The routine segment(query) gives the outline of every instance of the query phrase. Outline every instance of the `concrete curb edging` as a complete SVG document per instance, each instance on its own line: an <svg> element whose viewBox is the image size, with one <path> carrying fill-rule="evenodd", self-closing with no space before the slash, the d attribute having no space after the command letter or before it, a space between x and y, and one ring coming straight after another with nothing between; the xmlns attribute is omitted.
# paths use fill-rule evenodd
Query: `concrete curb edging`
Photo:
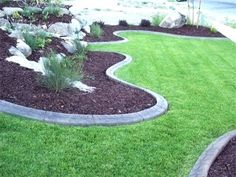
<svg viewBox="0 0 236 177"><path fill-rule="evenodd" d="M225 146L229 143L230 140L236 137L236 130L229 132L221 136L208 146L205 151L204 151L196 162L189 175L189 177L206 177L208 176L208 172L211 166L220 153L224 150Z"/></svg>
<svg viewBox="0 0 236 177"><path fill-rule="evenodd" d="M121 36L120 33L131 32L142 33L149 34L153 34L166 36L179 38L192 39L210 40L229 40L229 39L222 37L206 37L192 36L180 35L168 33L152 31L138 30L120 30L113 32L113 36L114 35L121 38L121 40L115 41L98 42L89 42L89 44L96 45L113 44L117 44L124 43L128 42L128 39L124 37Z"/></svg>
<svg viewBox="0 0 236 177"><path fill-rule="evenodd" d="M153 106L144 110L138 112L122 114L106 115L95 115L75 114L71 114L55 112L41 110L27 107L19 105L2 100L0 100L0 112L2 112L20 116L36 120L59 124L70 125L90 126L93 125L118 125L135 123L155 118L165 113L168 108L168 104L165 98L158 94L154 92L144 88L139 87L135 85L122 80L118 78L113 73L118 69L128 64L132 61L132 57L126 54L121 53L117 52L112 52L126 56L124 60L115 64L106 70L106 75L111 79L131 87L142 90L152 95L156 100L156 104ZM127 42L129 40L124 38L124 40L112 42L103 42L89 43L94 44L100 45L106 43L106 44L121 43ZM116 32L117 36L120 31Z"/></svg>

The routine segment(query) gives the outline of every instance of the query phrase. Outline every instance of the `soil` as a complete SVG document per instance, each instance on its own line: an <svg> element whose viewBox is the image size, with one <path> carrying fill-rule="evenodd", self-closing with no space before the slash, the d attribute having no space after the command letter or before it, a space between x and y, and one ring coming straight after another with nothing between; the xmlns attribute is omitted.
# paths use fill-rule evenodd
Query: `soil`
<svg viewBox="0 0 236 177"><path fill-rule="evenodd" d="M221 33L217 32L213 32L208 28L200 26L197 28L196 26L188 25L184 25L184 26L180 28L168 29L155 26L145 27L131 25L129 26L108 25L104 25L103 29L104 31L103 35L99 38L97 38L93 37L88 34L86 36L84 39L84 40L89 42L116 41L121 40L121 38L113 35L113 32L120 30L142 30L151 31L168 33L173 34L190 36L207 37L224 37Z"/></svg>
<svg viewBox="0 0 236 177"><path fill-rule="evenodd" d="M86 93L74 88L67 89L58 93L41 86L37 80L37 73L22 67L14 63L10 63L4 59L9 56L6 52L10 46L15 44L15 41L9 38L6 33L0 30L1 41L5 42L1 43L0 56L0 81L1 85L0 90L0 99L15 103L17 104L44 110L67 113L90 114L117 114L134 112L142 110L152 106L156 103L155 99L150 95L143 91L129 87L109 79L105 74L107 68L124 59L124 57L118 54L101 52L88 52L87 59L84 64L84 74L85 76L82 82L90 86L96 87L96 90L92 93Z"/></svg>
<svg viewBox="0 0 236 177"><path fill-rule="evenodd" d="M224 149L217 158L210 168L208 175L208 177L236 177L236 138L233 138Z"/></svg>
<svg viewBox="0 0 236 177"><path fill-rule="evenodd" d="M45 19L45 15L41 14L34 14L33 17L33 19L31 19L22 15L21 18L17 19L13 19L11 16L10 18L4 17L9 20L13 23L25 23L39 25L45 25L48 27L52 24L53 24L57 22L70 23L72 19L72 16L70 15L65 14L62 16L57 16L49 15L48 18ZM23 9L27 6L36 6L42 8L43 8L47 5L43 4L38 4L37 6L34 2L30 1L26 5L25 3L21 1L17 2L16 1L12 1L8 3L0 3L0 9L2 10L3 7L19 7ZM69 6L61 6L68 9L71 7Z"/></svg>

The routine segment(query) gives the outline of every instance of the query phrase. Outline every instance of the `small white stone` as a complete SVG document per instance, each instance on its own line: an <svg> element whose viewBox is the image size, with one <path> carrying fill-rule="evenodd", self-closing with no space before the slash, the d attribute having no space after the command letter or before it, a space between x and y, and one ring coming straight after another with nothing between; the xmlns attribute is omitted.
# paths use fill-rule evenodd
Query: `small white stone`
<svg viewBox="0 0 236 177"><path fill-rule="evenodd" d="M70 26L68 23L57 22L57 23L51 25L48 29L49 32L54 33L60 36L70 36L72 33Z"/></svg>
<svg viewBox="0 0 236 177"><path fill-rule="evenodd" d="M88 33L90 33L90 27L91 26L87 25L82 28Z"/></svg>
<svg viewBox="0 0 236 177"><path fill-rule="evenodd" d="M22 57L20 58L25 58L24 54L19 50L13 46L12 45L9 49L9 53L12 55Z"/></svg>
<svg viewBox="0 0 236 177"><path fill-rule="evenodd" d="M0 28L4 29L4 30L10 27L11 26L9 21L3 18L0 18Z"/></svg>
<svg viewBox="0 0 236 177"><path fill-rule="evenodd" d="M5 15L4 11L0 10L0 18L4 17Z"/></svg>
<svg viewBox="0 0 236 177"><path fill-rule="evenodd" d="M17 39L17 43L16 47L20 52L24 54L25 57L27 57L31 55L32 53L32 51L29 45L26 44L23 40L19 39Z"/></svg>
<svg viewBox="0 0 236 177"><path fill-rule="evenodd" d="M65 47L68 52L73 54L73 53L77 52L75 51L77 50L75 45L74 42L68 41L63 41L61 42L64 47Z"/></svg>
<svg viewBox="0 0 236 177"><path fill-rule="evenodd" d="M14 7L3 7L3 10L6 15L11 15L16 12L23 12L23 9L22 8Z"/></svg>

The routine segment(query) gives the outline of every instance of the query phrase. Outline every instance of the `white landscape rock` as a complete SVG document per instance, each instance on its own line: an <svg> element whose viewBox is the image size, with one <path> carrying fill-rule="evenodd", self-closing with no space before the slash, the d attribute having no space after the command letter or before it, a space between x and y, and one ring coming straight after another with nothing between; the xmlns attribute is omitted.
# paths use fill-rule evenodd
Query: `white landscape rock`
<svg viewBox="0 0 236 177"><path fill-rule="evenodd" d="M62 41L61 44L65 47L68 52L73 54L74 53L75 53L77 49L76 50L76 46L74 42L72 41L66 40L68 41Z"/></svg>
<svg viewBox="0 0 236 177"><path fill-rule="evenodd" d="M5 15L4 11L0 10L0 18L4 17Z"/></svg>
<svg viewBox="0 0 236 177"><path fill-rule="evenodd" d="M72 84L72 86L81 90L82 91L91 93L97 88L89 86L88 86L85 84L79 81L73 81Z"/></svg>
<svg viewBox="0 0 236 177"><path fill-rule="evenodd" d="M14 7L4 7L3 10L6 15L11 15L15 13L16 12L23 12L23 9L22 8Z"/></svg>
<svg viewBox="0 0 236 177"><path fill-rule="evenodd" d="M70 11L69 10L65 8L61 8L60 16L61 15L69 15L70 13Z"/></svg>
<svg viewBox="0 0 236 177"><path fill-rule="evenodd" d="M82 26L80 22L76 19L72 19L70 25L70 27L73 33L77 33L81 31Z"/></svg>
<svg viewBox="0 0 236 177"><path fill-rule="evenodd" d="M49 32L54 33L60 36L70 36L72 33L72 31L69 24L67 23L58 22L56 23L51 25L48 29Z"/></svg>
<svg viewBox="0 0 236 177"><path fill-rule="evenodd" d="M0 28L5 29L9 28L11 26L9 21L3 18L0 18Z"/></svg>
<svg viewBox="0 0 236 177"><path fill-rule="evenodd" d="M26 44L23 40L19 39L17 39L17 43L16 47L20 52L24 54L25 57L27 57L31 55L32 54L32 50L29 45Z"/></svg>
<svg viewBox="0 0 236 177"><path fill-rule="evenodd" d="M12 55L22 57L20 58L25 58L24 54L19 50L15 47L13 46L12 45L9 49L9 53Z"/></svg>
<svg viewBox="0 0 236 177"><path fill-rule="evenodd" d="M10 32L12 33L9 35L9 37L14 38L20 39L24 39L21 31L15 30Z"/></svg>
<svg viewBox="0 0 236 177"><path fill-rule="evenodd" d="M186 25L186 17L178 12L176 11L171 11L162 21L159 26L165 28L179 28L183 26L185 23Z"/></svg>
<svg viewBox="0 0 236 177"><path fill-rule="evenodd" d="M91 26L87 25L82 28L88 33L90 33L90 27Z"/></svg>

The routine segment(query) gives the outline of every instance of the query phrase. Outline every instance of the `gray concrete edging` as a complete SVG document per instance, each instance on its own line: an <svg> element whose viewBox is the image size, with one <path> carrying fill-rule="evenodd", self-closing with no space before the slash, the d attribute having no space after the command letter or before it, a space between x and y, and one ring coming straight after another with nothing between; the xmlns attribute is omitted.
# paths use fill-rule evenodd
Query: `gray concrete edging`
<svg viewBox="0 0 236 177"><path fill-rule="evenodd" d="M68 125L78 125L82 126L101 125L107 126L111 125L115 125L130 124L139 122L155 118L165 113L168 108L168 104L165 98L158 94L150 90L140 87L117 78L114 74L116 70L132 62L132 57L126 54L121 53L117 52L112 53L117 53L125 56L126 58L122 61L115 64L106 70L106 75L111 79L131 87L142 90L152 95L156 100L156 104L153 106L144 110L138 112L122 114L104 115L95 115L75 114L71 114L55 112L41 110L27 107L19 105L2 100L0 100L0 112L2 112L20 116L36 120L48 122L53 123ZM124 38L124 40L112 42L108 42L90 43L93 44L101 45L105 43L105 44L122 43L126 42L129 40ZM117 34L120 32L118 30Z"/></svg>
<svg viewBox="0 0 236 177"><path fill-rule="evenodd" d="M236 137L236 130L234 130L223 135L218 138L206 148L206 150L201 154L199 158L196 162L189 175L189 177L207 177L208 175L209 170L211 166L220 153L224 150L225 146L229 143L230 140Z"/></svg>

